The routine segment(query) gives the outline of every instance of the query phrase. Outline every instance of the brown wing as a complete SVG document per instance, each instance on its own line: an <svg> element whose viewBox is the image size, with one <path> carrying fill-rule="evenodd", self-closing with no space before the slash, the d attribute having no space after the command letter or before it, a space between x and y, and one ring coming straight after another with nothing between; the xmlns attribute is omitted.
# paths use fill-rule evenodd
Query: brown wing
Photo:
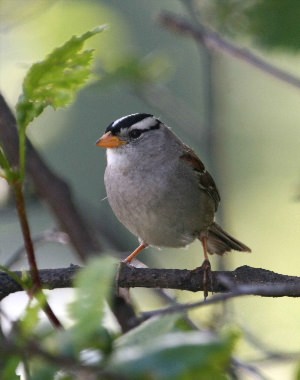
<svg viewBox="0 0 300 380"><path fill-rule="evenodd" d="M197 173L199 180L199 185L201 189L209 194L215 203L215 210L217 210L220 200L220 196L215 183L212 177L206 169L202 162L192 149L185 145L184 152L180 158L188 163L193 169Z"/></svg>

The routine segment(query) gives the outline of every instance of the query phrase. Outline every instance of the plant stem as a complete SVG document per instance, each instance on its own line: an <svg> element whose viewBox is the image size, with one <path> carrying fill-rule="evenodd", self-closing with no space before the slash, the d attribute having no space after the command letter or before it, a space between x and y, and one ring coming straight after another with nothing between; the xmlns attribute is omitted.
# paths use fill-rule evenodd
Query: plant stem
<svg viewBox="0 0 300 380"><path fill-rule="evenodd" d="M25 127L23 126L19 128L19 167L21 183L23 183L25 176L25 171L26 151L26 140Z"/></svg>
<svg viewBox="0 0 300 380"><path fill-rule="evenodd" d="M29 225L25 209L25 201L23 192L23 188L21 182L17 181L14 186L16 201L16 205L23 236L24 240L25 248L27 253L31 274L34 286L33 293L36 290L41 288L41 284L38 272L38 269L34 253L34 249L33 244L31 237Z"/></svg>
<svg viewBox="0 0 300 380"><path fill-rule="evenodd" d="M23 185L22 181L18 180L13 183L13 187L15 194L16 201L16 205L20 223L27 255L33 284L32 288L29 293L30 296L34 296L38 292L42 292L42 284L40 278L37 264L35 256L33 243L31 237L30 229L27 216L23 189ZM43 309L52 325L57 328L62 328L62 325L52 310L49 304L46 302Z"/></svg>

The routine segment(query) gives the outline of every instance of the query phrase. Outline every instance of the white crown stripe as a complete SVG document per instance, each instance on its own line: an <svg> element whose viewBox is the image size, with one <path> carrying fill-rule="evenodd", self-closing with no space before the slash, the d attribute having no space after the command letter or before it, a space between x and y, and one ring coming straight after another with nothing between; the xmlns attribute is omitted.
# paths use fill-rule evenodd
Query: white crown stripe
<svg viewBox="0 0 300 380"><path fill-rule="evenodd" d="M151 117L147 117L141 121L134 124L129 128L130 130L134 129L145 130L150 129L152 126L156 125L157 121Z"/></svg>
<svg viewBox="0 0 300 380"><path fill-rule="evenodd" d="M118 124L123 120L131 116L136 115L134 114L130 115L127 115L122 117L118 119L113 122L112 127L114 127Z"/></svg>

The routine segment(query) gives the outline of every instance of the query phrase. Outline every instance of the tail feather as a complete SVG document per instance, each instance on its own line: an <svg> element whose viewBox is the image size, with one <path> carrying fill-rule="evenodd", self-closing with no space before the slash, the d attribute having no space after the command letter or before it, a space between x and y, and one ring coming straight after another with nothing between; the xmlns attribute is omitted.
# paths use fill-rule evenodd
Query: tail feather
<svg viewBox="0 0 300 380"><path fill-rule="evenodd" d="M207 244L207 249L210 254L217 254L222 255L226 252L230 252L232 250L244 252L251 252L251 249L230 235L221 228L217 223L213 223L208 229Z"/></svg>

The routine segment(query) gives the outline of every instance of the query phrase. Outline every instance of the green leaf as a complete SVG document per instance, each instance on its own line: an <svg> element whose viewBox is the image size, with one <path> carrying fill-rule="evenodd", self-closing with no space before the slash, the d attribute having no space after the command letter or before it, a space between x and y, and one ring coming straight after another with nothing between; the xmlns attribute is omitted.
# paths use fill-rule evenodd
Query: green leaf
<svg viewBox="0 0 300 380"><path fill-rule="evenodd" d="M109 339L102 326L105 309L105 302L110 293L114 283L114 278L116 271L116 261L110 257L92 259L87 266L77 276L75 281L76 291L76 299L69 307L70 316L76 321L72 329L72 337L76 345L79 346L86 344L94 346L95 340L99 340L99 346L109 344Z"/></svg>
<svg viewBox="0 0 300 380"><path fill-rule="evenodd" d="M23 288L24 287L23 284L23 280L17 275L16 274L16 273L10 270L4 266L0 265L0 271L4 272L5 273L9 276L17 283Z"/></svg>
<svg viewBox="0 0 300 380"><path fill-rule="evenodd" d="M300 47L300 25L299 21L300 17L300 9L298 0L281 1L279 0L259 0L261 1L256 1L246 10L245 14L249 33L253 35L257 42L264 47L274 49L276 48L294 51L299 51Z"/></svg>
<svg viewBox="0 0 300 380"><path fill-rule="evenodd" d="M90 66L91 60L93 56L93 50L86 50L82 51L83 45L86 40L105 29L105 27L100 26L79 36L74 36L62 46L57 48L46 57L43 61L36 63L31 67L24 80L23 85L23 93L20 97L16 106L17 112L17 120L20 127L25 129L30 122L36 117L41 114L46 107L50 106L55 109L59 107L64 107L72 102L79 89L84 85L91 73Z"/></svg>
<svg viewBox="0 0 300 380"><path fill-rule="evenodd" d="M25 315L24 316L20 321L20 326L22 329L23 338L24 337L31 335L33 331L37 326L40 320L40 312L43 308L46 302L46 297L44 293L40 292L39 294L35 294L35 299L32 299L29 305L26 309Z"/></svg>
<svg viewBox="0 0 300 380"><path fill-rule="evenodd" d="M300 13L299 0L293 0L284 1L280 0L257 0L247 1L227 0L225 1L215 0L208 2L202 2L200 13L201 13L204 20L209 20L218 29L220 34L225 34L237 37L242 37L245 35L252 38L255 43L262 46L263 48L284 50L290 52L300 51L300 22L299 24Z"/></svg>
<svg viewBox="0 0 300 380"><path fill-rule="evenodd" d="M4 380L20 380L20 376L16 375L16 370L20 363L21 359L19 356L10 354L6 355L7 354L3 355L3 351L1 354L1 358L0 362L5 366L0 365L1 371L1 379Z"/></svg>
<svg viewBox="0 0 300 380"><path fill-rule="evenodd" d="M55 365L48 364L44 363L38 363L38 368L34 368L31 375L30 380L42 380L40 379L47 380L52 380L57 378L57 374L59 370Z"/></svg>
<svg viewBox="0 0 300 380"><path fill-rule="evenodd" d="M225 380L227 371L230 363L230 359L236 336L233 334L225 338L219 340L200 332L176 332L158 336L149 343L122 347L116 350L110 358L107 369L116 374L122 374L133 380L142 379L171 380L202 378L208 380Z"/></svg>
<svg viewBox="0 0 300 380"><path fill-rule="evenodd" d="M132 345L140 344L144 344L154 339L158 336L160 336L171 331L177 321L181 316L177 314L170 314L165 316L155 317L150 319L144 322L140 325L133 329L128 332L115 341L116 346L122 347Z"/></svg>

